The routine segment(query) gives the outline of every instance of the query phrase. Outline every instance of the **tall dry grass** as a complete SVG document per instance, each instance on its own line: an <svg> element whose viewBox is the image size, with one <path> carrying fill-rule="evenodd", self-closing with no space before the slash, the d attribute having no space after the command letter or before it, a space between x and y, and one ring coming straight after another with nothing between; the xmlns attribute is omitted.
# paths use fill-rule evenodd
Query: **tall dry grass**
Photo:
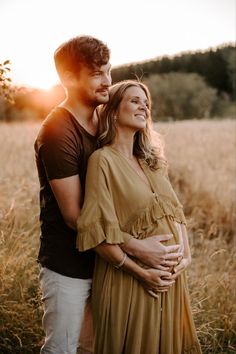
<svg viewBox="0 0 236 354"><path fill-rule="evenodd" d="M188 228L193 260L188 272L189 285L194 316L204 354L236 353L236 245L235 241L236 161L236 125L234 121L225 120L223 121L194 121L157 124L156 129L163 133L166 143L166 153L170 167L170 177L177 193L184 206L188 222ZM0 348L0 354L15 353L38 353L43 334L41 328L41 317L42 313L37 278L38 272L36 260L39 236L38 210L38 181L34 162L33 143L40 125L34 123L20 124L0 124L0 160L1 164L0 175Z"/></svg>
<svg viewBox="0 0 236 354"><path fill-rule="evenodd" d="M236 234L236 121L224 121L185 121L172 124L157 124L156 128L163 136L166 144L165 149L169 165L170 177L177 193L184 206L188 224L188 230L193 260L188 273L189 284L194 315L201 344L204 353L236 353Z"/></svg>
<svg viewBox="0 0 236 354"><path fill-rule="evenodd" d="M38 290L37 270L36 257L39 237L38 208L38 186L32 145L38 128L36 124L0 124L0 160L1 164L0 175L0 241L1 245L0 252L0 353L20 353L25 354L39 352L37 345L42 336L40 316L41 312Z"/></svg>

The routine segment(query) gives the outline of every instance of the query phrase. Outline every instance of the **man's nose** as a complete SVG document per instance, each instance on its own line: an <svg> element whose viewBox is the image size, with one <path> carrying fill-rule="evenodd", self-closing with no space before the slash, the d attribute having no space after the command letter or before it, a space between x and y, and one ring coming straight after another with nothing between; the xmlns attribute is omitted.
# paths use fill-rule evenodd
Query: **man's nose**
<svg viewBox="0 0 236 354"><path fill-rule="evenodd" d="M110 74L104 74L102 82L103 86L110 86L112 81L111 76Z"/></svg>

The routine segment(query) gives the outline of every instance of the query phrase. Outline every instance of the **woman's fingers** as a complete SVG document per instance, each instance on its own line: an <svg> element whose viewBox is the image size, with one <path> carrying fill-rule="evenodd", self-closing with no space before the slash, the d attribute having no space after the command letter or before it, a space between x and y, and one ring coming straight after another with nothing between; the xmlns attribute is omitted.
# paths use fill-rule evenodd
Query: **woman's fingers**
<svg viewBox="0 0 236 354"><path fill-rule="evenodd" d="M148 293L155 298L159 299L157 298L159 298L158 293L154 292L156 291L151 290L147 290Z"/></svg>
<svg viewBox="0 0 236 354"><path fill-rule="evenodd" d="M158 287L154 289L147 289L148 293L152 296L156 298L158 298L158 294L161 293L167 292L169 290L170 286L168 285L167 287L165 286Z"/></svg>
<svg viewBox="0 0 236 354"><path fill-rule="evenodd" d="M174 284L175 280L173 278L171 279L161 279L159 283L159 286L164 287L168 287Z"/></svg>
<svg viewBox="0 0 236 354"><path fill-rule="evenodd" d="M166 270L156 270L157 276L157 277L161 278L159 277L166 277L167 278L171 276L171 272Z"/></svg>
<svg viewBox="0 0 236 354"><path fill-rule="evenodd" d="M175 283L175 275L165 269L157 269L151 268L146 270L147 276L142 282L144 287L146 290L150 290L156 292L164 292L168 291L171 286ZM180 271L178 270L176 269L176 271Z"/></svg>
<svg viewBox="0 0 236 354"><path fill-rule="evenodd" d="M178 265L178 260L180 258L181 257L177 257L179 258L174 260L166 260L161 262L161 266L168 267L166 268L173 267L174 267Z"/></svg>
<svg viewBox="0 0 236 354"><path fill-rule="evenodd" d="M162 293L167 292L168 290L168 288L164 289L162 289L154 290L148 289L147 292L152 296L156 298L159 298L159 294Z"/></svg>
<svg viewBox="0 0 236 354"><path fill-rule="evenodd" d="M160 265L155 269L163 270L170 271L170 268L172 267L168 267L161 265Z"/></svg>
<svg viewBox="0 0 236 354"><path fill-rule="evenodd" d="M189 263L188 259L184 258L180 261L180 262L175 268L174 266L172 279L176 279L187 267L189 264Z"/></svg>
<svg viewBox="0 0 236 354"><path fill-rule="evenodd" d="M175 283L175 279L185 270L190 262L189 262L187 258L182 258L182 256L180 262L174 265L172 260L172 262L171 266L173 274L169 273L171 272L166 269L166 266L161 265L156 269L149 269L150 275L151 275L151 279L149 283L151 285L147 286L147 284L144 286L150 295L156 298L158 298L158 293L160 293L167 292L171 286Z"/></svg>

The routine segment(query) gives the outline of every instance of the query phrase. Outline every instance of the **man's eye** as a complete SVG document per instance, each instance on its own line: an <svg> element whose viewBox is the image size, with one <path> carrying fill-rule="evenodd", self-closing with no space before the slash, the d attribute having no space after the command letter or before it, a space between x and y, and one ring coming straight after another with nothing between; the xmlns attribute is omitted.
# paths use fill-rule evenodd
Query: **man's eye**
<svg viewBox="0 0 236 354"><path fill-rule="evenodd" d="M94 71L93 76L100 76L102 74L99 72L95 72Z"/></svg>

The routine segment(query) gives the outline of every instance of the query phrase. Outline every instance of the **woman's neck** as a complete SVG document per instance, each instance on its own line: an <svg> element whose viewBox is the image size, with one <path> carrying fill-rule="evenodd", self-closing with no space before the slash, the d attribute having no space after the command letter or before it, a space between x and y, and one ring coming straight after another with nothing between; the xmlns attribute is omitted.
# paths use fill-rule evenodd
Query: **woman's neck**
<svg viewBox="0 0 236 354"><path fill-rule="evenodd" d="M121 134L123 135L117 134L113 142L112 141L111 147L115 148L117 150L127 158L130 159L134 158L133 157L133 150L134 138L134 134L125 134L127 135Z"/></svg>

